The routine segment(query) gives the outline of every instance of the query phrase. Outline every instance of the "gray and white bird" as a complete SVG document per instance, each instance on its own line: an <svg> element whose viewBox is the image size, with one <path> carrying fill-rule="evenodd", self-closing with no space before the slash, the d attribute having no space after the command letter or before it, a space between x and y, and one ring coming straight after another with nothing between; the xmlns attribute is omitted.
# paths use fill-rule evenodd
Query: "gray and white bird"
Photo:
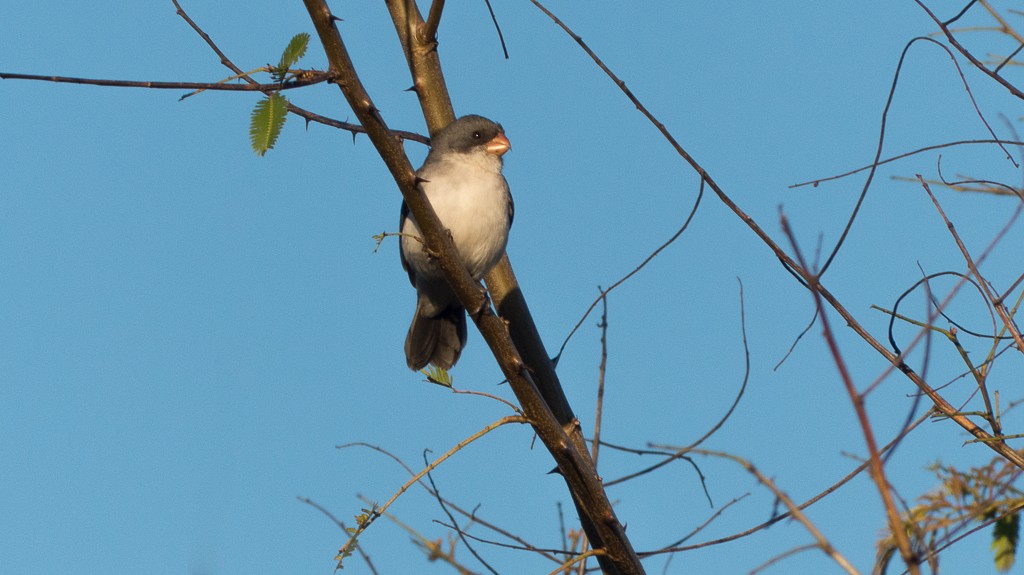
<svg viewBox="0 0 1024 575"><path fill-rule="evenodd" d="M501 125L481 116L467 115L456 120L432 137L432 147L417 175L421 187L442 224L450 233L460 259L474 279L480 281L498 262L504 253L514 213L514 205L507 182L502 174L503 156L511 147ZM408 367L415 371L431 364L447 370L455 365L466 342L467 328L465 311L438 266L421 241L422 234L403 200L400 224L400 255L402 264L417 292L416 310L405 341L405 351Z"/></svg>

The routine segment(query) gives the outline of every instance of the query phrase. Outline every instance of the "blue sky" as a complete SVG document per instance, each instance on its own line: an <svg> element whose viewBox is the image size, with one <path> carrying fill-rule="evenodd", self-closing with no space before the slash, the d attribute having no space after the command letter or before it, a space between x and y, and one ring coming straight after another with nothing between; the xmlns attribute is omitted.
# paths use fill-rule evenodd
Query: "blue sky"
<svg viewBox="0 0 1024 575"><path fill-rule="evenodd" d="M274 151L258 159L247 143L252 94L206 93L179 103L181 92L104 88L8 80L0 82L0 519L0 565L9 573L329 573L345 534L297 497L309 497L348 522L364 505L357 495L383 502L407 477L399 466L370 450L335 446L359 440L386 448L414 467L505 414L508 408L480 397L454 396L405 369L402 346L415 301L391 240L375 252L372 235L397 229L399 193L367 139L291 118ZM550 6L588 42L744 209L779 240L778 209L783 206L806 252L833 245L864 181L859 176L816 188L787 186L870 163L895 64L906 41L935 28L914 2L786 3L653 2L641 9L569 1ZM716 422L730 405L744 375L738 277L742 282L752 369L746 395L729 423L706 446L749 458L799 501L845 476L865 450L851 408L815 327L781 368L773 370L812 315L812 302L743 223L708 194L689 231L609 299L608 366L603 437L618 444L688 444ZM569 39L528 2L494 3L512 59L505 61L483 2L447 4L439 49L456 110L502 121L513 146L504 169L517 203L509 254L549 350L556 350L598 292L628 272L678 229L696 198L698 180L634 108ZM217 81L228 73L167 2L27 3L0 19L0 67L2 71L141 80ZM868 306L888 306L921 272L964 269L962 260L922 190L891 176L936 175L936 153L881 169L851 236L824 281L879 339L888 321ZM442 493L540 546L559 547L557 505L569 503L545 453L522 426L495 432L442 467L435 476ZM682 464L609 491L637 549L654 549L691 531L723 504L750 491L697 539L723 537L768 519L773 499L739 468L721 461L700 460L716 509L709 509L695 473ZM889 118L885 155L957 139L988 138L945 52L921 43L911 51ZM377 105L393 128L425 131L389 18L381 3L334 4L344 39ZM292 34L314 31L301 2L251 2L236 6L185 3L186 10L244 70L275 62ZM875 537L884 524L876 493L864 476L810 510L811 518L860 569L870 572ZM908 438L890 465L891 480L909 501L935 485L925 466L938 458L966 467L991 458L950 423L931 423ZM797 525L782 524L738 542L676 556L668 573L746 573L774 555L810 540ZM593 315L567 347L558 371L585 429L591 430L600 348ZM982 250L1014 207L1010 199L942 192L939 198L972 248ZM381 573L448 573L450 568L425 561L396 525L382 519L363 539ZM977 147L943 152L943 170L1018 183L1020 174L996 149ZM879 438L887 442L910 410L910 382L891 376L867 402ZM455 372L456 386L512 397L475 331ZM885 369L885 361L832 318L857 385L866 386ZM432 539L444 535L437 503L413 489L391 511ZM973 92L999 135L1009 135L998 114L1017 119L1019 103L970 70ZM944 571L984 573L991 565L983 532L943 556ZM354 118L336 88L322 86L288 94L303 107L339 120ZM986 269L1003 290L1019 275L1019 225L993 253ZM484 545L481 549L501 573L546 573L553 565ZM785 560L774 573L837 573L819 552ZM600 472L609 480L653 461L605 451ZM963 368L938 342L929 373L942 384ZM1012 360L992 380L1008 401L1016 398ZM315 40L302 64L323 69L326 60ZM956 300L966 317L979 317L977 297ZM412 142L406 148L417 166L427 149ZM965 399L970 390L962 380L948 395ZM940 2L934 8L952 15L957 3ZM666 560L656 557L647 570L660 573ZM369 572L355 560L345 571Z"/></svg>

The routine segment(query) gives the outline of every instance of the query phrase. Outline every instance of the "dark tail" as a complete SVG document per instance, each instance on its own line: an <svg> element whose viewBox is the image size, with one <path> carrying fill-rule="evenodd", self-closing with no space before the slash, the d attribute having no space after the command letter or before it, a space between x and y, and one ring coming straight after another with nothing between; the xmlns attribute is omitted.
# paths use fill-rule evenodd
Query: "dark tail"
<svg viewBox="0 0 1024 575"><path fill-rule="evenodd" d="M415 372L422 369L429 363L446 370L451 369L456 363L466 342L467 332L466 317L463 306L456 304L447 308L440 314L434 317L423 316L418 305L404 344L408 367Z"/></svg>

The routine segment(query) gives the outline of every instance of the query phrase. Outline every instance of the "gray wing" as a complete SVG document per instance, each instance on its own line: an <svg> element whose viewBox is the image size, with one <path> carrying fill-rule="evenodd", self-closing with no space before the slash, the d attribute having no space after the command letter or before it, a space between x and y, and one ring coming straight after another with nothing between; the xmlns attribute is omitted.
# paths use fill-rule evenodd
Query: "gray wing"
<svg viewBox="0 0 1024 575"><path fill-rule="evenodd" d="M508 201L508 223L510 228L512 224L514 219L514 214L515 210L514 205L514 200L510 192L510 189L506 179L505 184L505 191Z"/></svg>

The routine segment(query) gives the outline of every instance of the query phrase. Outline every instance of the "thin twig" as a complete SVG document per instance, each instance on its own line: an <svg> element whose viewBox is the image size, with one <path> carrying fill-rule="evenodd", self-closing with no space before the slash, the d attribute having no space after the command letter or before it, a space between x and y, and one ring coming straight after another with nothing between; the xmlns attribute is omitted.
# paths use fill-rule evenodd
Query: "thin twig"
<svg viewBox="0 0 1024 575"><path fill-rule="evenodd" d="M817 273L819 277L824 275L843 245L862 206L872 182L880 160L885 138L888 115L894 99L903 65L911 47L918 41L930 42L944 50L950 58L960 77L966 92L977 114L993 139L999 140L979 108L968 83L959 64L949 49L933 39L925 37L917 37L910 40L903 49L891 84L889 93L883 111L880 124L878 141L870 170L857 201L843 230L832 251ZM1013 164L1017 166L1016 162L1008 151L1002 144L998 144Z"/></svg>
<svg viewBox="0 0 1024 575"><path fill-rule="evenodd" d="M998 144L1018 146L1024 145L1024 142L1016 140L994 139L977 139L973 140L961 140L927 146L880 160L876 163L864 166L835 175L789 185L790 189L808 186L816 187L822 183L847 177L870 169L874 166L880 166L922 153L955 146L981 144Z"/></svg>
<svg viewBox="0 0 1024 575"><path fill-rule="evenodd" d="M773 368L773 371L777 371L782 365L791 355L795 350L796 347L803 338L815 324L817 320L818 314L817 310L815 308L815 312L805 328L800 332L794 340L785 354Z"/></svg>
<svg viewBox="0 0 1024 575"><path fill-rule="evenodd" d="M739 285L740 313L740 329L745 361L744 374L740 388L726 413L706 432L696 440L687 446L679 449L668 458L638 471L605 482L605 485L610 486L626 482L635 478L652 472L670 463L676 459L683 459L691 463L700 477L707 499L711 502L710 495L704 482L704 477L696 463L684 455L700 445L720 429L733 413L744 395L750 373L750 363L749 346L747 340L745 328L745 313L742 281L737 278ZM596 442L600 438L595 438Z"/></svg>
<svg viewBox="0 0 1024 575"><path fill-rule="evenodd" d="M807 544L808 545L799 546L772 557L750 571L748 575L754 575L761 571L773 566L785 559L794 555L817 548L817 545Z"/></svg>
<svg viewBox="0 0 1024 575"><path fill-rule="evenodd" d="M987 67L957 41L947 23L941 22L929 8L920 0L914 0L939 27L946 36L949 43L953 46L977 68L1003 86L1012 94L1020 99L1024 99L1024 93L1009 82L1000 75Z"/></svg>
<svg viewBox="0 0 1024 575"><path fill-rule="evenodd" d="M607 361L607 293L599 287L603 307L601 320L598 326L601 331L600 343L601 347L601 356L599 368L593 439L591 446L591 456L596 470L598 465L603 410ZM587 568L587 562L585 558L578 565L578 575L585 575ZM584 535L581 544L581 552L585 553L588 549L589 543Z"/></svg>
<svg viewBox="0 0 1024 575"><path fill-rule="evenodd" d="M935 206L966 261L971 274L975 276L988 301L996 302L996 296L990 289L987 282L981 275L977 265L956 231L954 225L948 218L926 182L918 176L922 185ZM997 313L1017 344L1018 349L1024 354L1024 341L1019 330L1008 313L1004 304L996 303L995 308ZM994 241L998 241L1009 228L1005 226L1001 233ZM1018 205L1017 211L1011 222L1020 214L1022 205Z"/></svg>
<svg viewBox="0 0 1024 575"><path fill-rule="evenodd" d="M599 367L594 429L592 448L592 459L596 469L598 462L601 432L601 427L603 411L603 404L605 388L607 360L607 330L608 326L607 315L607 292L599 289L602 294L601 300L603 304L602 317L598 326L601 331L600 343L601 347L601 357Z"/></svg>
<svg viewBox="0 0 1024 575"><path fill-rule="evenodd" d="M779 488L771 479L762 473L749 461L734 455L721 452L705 450L697 450L703 454L723 458L736 462L754 476L758 481L772 492L787 508L792 517L800 522L817 543L817 547L834 561L845 571L851 575L860 575L854 567L828 540L784 491Z"/></svg>
<svg viewBox="0 0 1024 575"><path fill-rule="evenodd" d="M779 522L790 518L790 513L786 512L775 516L766 521L740 532L731 535L697 544L682 546L667 546L657 550L641 553L644 557L656 554L671 553L689 551L722 544L740 539L767 528ZM806 509L820 501L829 495L837 491L865 470L868 466L868 462L863 462L838 481L819 493L799 505L800 510ZM611 445L605 441L604 446L612 448L640 454L651 454L671 456L678 448L672 446L650 445L650 447L665 450L661 451L640 450ZM895 437L882 449L885 452L928 419L934 411L930 410L920 417L908 428Z"/></svg>
<svg viewBox="0 0 1024 575"><path fill-rule="evenodd" d="M465 532L459 525L457 521L446 505L433 478L432 473L428 472L426 476L432 488L436 500L443 511L452 523L452 528L469 551L484 567L494 575L499 575L497 571L481 556L469 542L465 536ZM429 463L426 459L426 450L424 456L425 463Z"/></svg>
<svg viewBox="0 0 1024 575"><path fill-rule="evenodd" d="M517 543L517 546L509 545L486 540L467 534L467 535L481 542L518 549L533 551L554 562L561 561L552 554L557 553L569 554L569 551L557 550L546 550L538 547L528 542L524 539L486 520L478 515L475 510L469 511L464 509L452 501L442 497L441 498L447 506L477 524ZM336 447L342 449L353 447L365 447L382 454L395 461L411 476L415 476L416 472L400 458L388 451L378 446L363 442L354 442ZM425 491L433 497L440 497L429 486L421 480L419 484ZM559 503L560 517L561 519L561 508Z"/></svg>
<svg viewBox="0 0 1024 575"><path fill-rule="evenodd" d="M597 549L591 550L574 557L566 561L560 566L554 570L548 573L548 575L556 575L560 572L564 571L569 568L575 563L579 561L584 561L590 557L597 557L599 558L605 554L604 550Z"/></svg>
<svg viewBox="0 0 1024 575"><path fill-rule="evenodd" d="M0 72L0 79L16 79L112 87L148 88L150 89L201 90L274 92L304 87L326 82L331 80L330 74L326 72L319 72L312 77L297 79L282 83L273 83L267 84L255 83L239 84L215 82L182 82L118 80L15 73Z"/></svg>
<svg viewBox="0 0 1024 575"><path fill-rule="evenodd" d="M1024 44L1024 37L1020 34L994 9L990 5L986 0L980 0L980 3L999 24L1001 32L1015 39L1020 44Z"/></svg>
<svg viewBox="0 0 1024 575"><path fill-rule="evenodd" d="M494 26L498 35L504 57L507 61L509 59L509 55L505 41L499 24L490 1L491 0L484 0L487 7Z"/></svg>
<svg viewBox="0 0 1024 575"><path fill-rule="evenodd" d="M616 281L590 304L573 328L565 338L559 349L558 353L553 360L556 365L568 343L597 305L609 293L627 281L641 270L660 253L679 238L688 227L696 214L703 197L705 182L702 178L700 184L698 194L690 211L683 223L669 239L663 243L652 252L638 265L631 271Z"/></svg>
<svg viewBox="0 0 1024 575"><path fill-rule="evenodd" d="M410 479L399 488L395 494L382 505L376 506L371 510L365 521L352 531L349 540L340 548L339 557L344 557L345 553L354 545L360 535L402 495L413 485L417 483L428 473L468 445L492 431L504 425L512 423L529 423L525 417L519 416L506 416L486 426L481 430L461 441L452 448Z"/></svg>
<svg viewBox="0 0 1024 575"><path fill-rule="evenodd" d="M308 505L319 511L329 519L342 530L347 532L348 529L344 522L335 517L332 513L321 505L308 498L300 497L296 497L299 501ZM370 557L365 551L361 545L357 545L356 548L360 555L367 565L372 575L379 575Z"/></svg>
<svg viewBox="0 0 1024 575"><path fill-rule="evenodd" d="M902 557L912 575L919 574L919 560L912 548L899 513L894 503L870 421L864 403L864 396L858 392L834 337L828 317L824 310L824 303L817 289L812 289L815 304L818 309L824 337L858 419L869 453L869 472L875 483L885 509L891 533L896 541ZM808 269L793 233L784 214L780 214L780 221L785 235L789 238L797 260L804 269ZM815 274L810 278L812 287L817 282L819 275Z"/></svg>
<svg viewBox="0 0 1024 575"><path fill-rule="evenodd" d="M734 412L745 392L749 380L750 372L750 352L747 338L745 322L745 310L743 286L742 280L737 278L739 289L740 321L740 332L744 354L744 373L740 388L726 413L721 417L719 421L688 447L691 449L697 447L702 444L722 427Z"/></svg>
<svg viewBox="0 0 1024 575"><path fill-rule="evenodd" d="M440 560L451 566L461 575L480 575L470 570L455 559L453 546L447 553L443 549L440 541L431 540L411 526L402 521L394 514L386 512L381 515L411 535L414 544L419 546L425 553L428 561ZM368 505L373 506L375 502L360 494L359 499Z"/></svg>
<svg viewBox="0 0 1024 575"><path fill-rule="evenodd" d="M669 548L681 545L699 533L732 506L749 496L749 492L745 494L733 499L722 506L713 513L703 522L691 531L678 540L668 544L665 547Z"/></svg>
<svg viewBox="0 0 1024 575"><path fill-rule="evenodd" d="M568 556L575 555L574 551L570 549L540 548L529 544L511 544L487 539L467 532L463 532L465 537L484 544L511 550L532 552L540 554L546 558L558 562L564 561L555 556ZM435 520L435 523L449 529L455 530L456 526ZM476 515L468 515L470 519L476 520ZM449 505L451 504L446 500Z"/></svg>

